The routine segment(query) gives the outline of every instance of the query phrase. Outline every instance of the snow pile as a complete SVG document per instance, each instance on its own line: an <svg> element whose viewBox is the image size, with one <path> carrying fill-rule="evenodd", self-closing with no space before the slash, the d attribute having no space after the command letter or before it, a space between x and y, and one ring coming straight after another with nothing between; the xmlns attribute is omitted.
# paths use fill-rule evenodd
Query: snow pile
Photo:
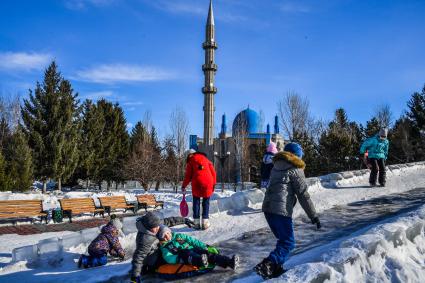
<svg viewBox="0 0 425 283"><path fill-rule="evenodd" d="M276 282L391 282L421 282L425 276L425 205L416 211L394 219L388 223L380 224L360 235L341 242L338 246L323 254L320 262L302 264L292 268L280 278L272 281ZM298 256L306 259L314 257L314 250Z"/></svg>

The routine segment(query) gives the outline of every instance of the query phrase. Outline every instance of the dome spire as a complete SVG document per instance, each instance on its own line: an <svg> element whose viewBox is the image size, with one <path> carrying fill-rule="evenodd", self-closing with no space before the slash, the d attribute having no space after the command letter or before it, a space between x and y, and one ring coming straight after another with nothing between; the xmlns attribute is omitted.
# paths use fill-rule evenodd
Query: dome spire
<svg viewBox="0 0 425 283"><path fill-rule="evenodd" d="M212 0L210 0L209 12L208 13L207 26L210 25L212 26L215 25L214 20L213 7Z"/></svg>

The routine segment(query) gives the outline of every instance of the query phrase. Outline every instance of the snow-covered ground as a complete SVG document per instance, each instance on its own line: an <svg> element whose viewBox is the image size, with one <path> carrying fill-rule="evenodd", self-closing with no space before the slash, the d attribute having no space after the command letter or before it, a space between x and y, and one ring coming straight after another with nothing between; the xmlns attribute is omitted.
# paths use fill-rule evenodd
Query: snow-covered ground
<svg viewBox="0 0 425 283"><path fill-rule="evenodd" d="M419 187L424 187L425 181L425 163L389 167L387 187L383 188L367 188L368 171L356 171L330 175L319 178L309 179L310 185L309 190L316 208L319 212L336 206L394 193L407 191ZM65 251L61 256L63 260L52 265L45 262L30 264L24 262L10 263L5 259L0 270L1 280L17 281L28 280L32 282L55 282L59 280L66 282L103 282L115 277L125 276L130 268L130 260L118 263L111 263L104 267L87 270L78 270L74 264L79 254L85 252L88 244L81 244ZM176 230L190 234L208 243L215 243L238 237L244 233L266 227L266 223L262 213L247 202L243 194L237 193L230 197L234 203L239 201L249 205L238 206L239 210L229 211L222 211L211 216L212 227L206 232L193 230L186 228L176 228ZM13 235L0 236L0 257L10 258L10 250L21 245L24 240L23 236ZM121 239L122 244L129 254L134 250L136 233L130 233ZM181 199L181 195L169 194L163 194L162 200L170 202L170 209L176 208ZM310 267L317 270L325 266L334 266L325 261ZM298 205L294 212L294 217L305 217ZM294 281L303 274L302 270L287 279ZM333 272L332 279L338 280L344 276ZM5 243L12 238L16 239L16 245ZM226 200L223 195L218 194L216 198ZM60 237L59 233L48 236ZM295 263L293 272L298 270ZM411 282L420 282L413 278ZM423 241L417 243L423 246ZM296 260L297 255L290 260ZM334 269L342 274L340 269ZM286 276L293 274L288 272Z"/></svg>
<svg viewBox="0 0 425 283"><path fill-rule="evenodd" d="M292 268L279 279L269 280L273 282L393 282L425 282L425 235L424 231L425 221L425 205L415 211L387 220L383 224L379 224L356 236L343 240L337 240L325 246L321 246L299 255L295 256L288 262L288 266ZM306 264L296 264L301 262L311 262Z"/></svg>

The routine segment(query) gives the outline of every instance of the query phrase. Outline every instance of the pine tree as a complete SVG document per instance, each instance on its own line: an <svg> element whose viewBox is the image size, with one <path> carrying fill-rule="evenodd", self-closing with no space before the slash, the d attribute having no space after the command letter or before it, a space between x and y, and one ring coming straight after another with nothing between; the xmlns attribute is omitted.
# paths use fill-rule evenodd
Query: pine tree
<svg viewBox="0 0 425 283"><path fill-rule="evenodd" d="M27 141L23 132L21 128L18 128L12 136L6 150L7 172L10 182L10 189L14 191L25 191L29 189L33 181L33 164L31 150L28 145Z"/></svg>
<svg viewBox="0 0 425 283"><path fill-rule="evenodd" d="M319 143L319 152L323 162L324 168L328 173L354 169L358 166L358 159L357 157L360 143L359 139L361 136L361 128L354 122L349 122L347 115L344 109L341 108L336 110L334 120L329 123L329 128L321 137Z"/></svg>
<svg viewBox="0 0 425 283"><path fill-rule="evenodd" d="M42 180L46 185L46 181L52 178L57 180L59 184L59 190L62 181L66 181L72 174L77 166L78 158L77 143L78 145L79 110L77 107L77 94L74 94L70 83L62 77L55 62L52 62L45 72L43 83L41 84L37 82L34 92L30 90L29 99L25 99L22 111L22 116L25 134L27 135L29 144L33 152L33 157L35 172L35 177ZM45 192L45 184L43 190Z"/></svg>
<svg viewBox="0 0 425 283"><path fill-rule="evenodd" d="M129 147L129 138L126 127L126 122L122 108L117 104L113 104L103 99L97 102L97 106L104 120L104 126L102 132L101 144L98 143L99 157L96 163L99 169L99 173L97 180L99 184L103 181L107 182L109 188L112 182L122 182L125 180L123 170L124 162L128 155Z"/></svg>
<svg viewBox="0 0 425 283"><path fill-rule="evenodd" d="M8 175L6 171L6 163L5 159L1 150L0 151L0 191L9 191L10 189L10 180Z"/></svg>
<svg viewBox="0 0 425 283"><path fill-rule="evenodd" d="M415 144L412 138L412 131L414 127L412 122L407 117L403 116L396 121L393 128L389 132L389 143L390 141L389 150L388 164L404 163L411 162L415 160Z"/></svg>
<svg viewBox="0 0 425 283"><path fill-rule="evenodd" d="M410 141L414 151L414 161L419 161L425 159L425 85L421 92L422 93L415 92L408 103L408 109L407 116L411 122L410 137Z"/></svg>
<svg viewBox="0 0 425 283"><path fill-rule="evenodd" d="M366 126L365 133L366 137L370 137L374 136L378 134L380 129L380 125L378 119L375 117L374 116L371 120L367 121Z"/></svg>
<svg viewBox="0 0 425 283"><path fill-rule="evenodd" d="M425 130L425 86L424 86L421 92L422 93L415 92L408 103L409 112L407 114L408 118L412 121L417 128L421 130Z"/></svg>
<svg viewBox="0 0 425 283"><path fill-rule="evenodd" d="M81 136L79 148L80 154L79 168L75 174L74 179L82 179L86 180L86 187L88 188L90 184L90 180L97 180L99 179L101 152L102 154L102 133L105 126L104 116L97 106L90 100L86 100L82 106L82 121Z"/></svg>

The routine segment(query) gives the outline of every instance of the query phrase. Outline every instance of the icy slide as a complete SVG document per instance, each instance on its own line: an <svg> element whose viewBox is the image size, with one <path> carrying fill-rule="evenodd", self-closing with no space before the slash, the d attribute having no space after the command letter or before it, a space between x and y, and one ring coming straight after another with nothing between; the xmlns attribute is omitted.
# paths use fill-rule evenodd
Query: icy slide
<svg viewBox="0 0 425 283"><path fill-rule="evenodd" d="M331 209L336 209L340 206L351 202L362 201L381 196L408 191L416 188L425 186L425 162L412 164L389 166L387 188L367 188L367 182L368 172L364 170L331 174L320 178L309 179L310 184L309 191L319 213ZM30 264L24 261L5 263L0 265L0 281L20 282L18 281L39 282L126 282L128 279L127 275L130 268L130 259L120 263L111 263L104 267L87 270L77 270L75 261L80 253L86 252L87 243L82 243L66 250L60 255L54 255L53 260ZM176 231L188 233L208 243L224 242L230 239L236 239L244 233L261 229L267 226L263 215L259 209L261 203L243 193L237 193L227 200L223 198L222 203L230 206L211 216L212 227L206 232L182 228L173 229ZM347 282L351 282L348 272L355 269L344 269L325 261L337 258L337 253L328 254L328 250L321 250L318 246L320 253L315 249L308 250L292 257L295 259L314 250L316 251L316 257L323 254L327 254L326 258L320 258L314 263L302 265L302 260L292 266L293 270L285 275L288 282L309 282L307 277L304 281L295 281L302 275L312 274L312 282L323 282L326 278L333 282L347 278ZM136 233L130 232L120 240L130 256L134 248ZM0 236L0 253L6 253L12 249L5 244L11 239L18 240L21 236L13 235ZM298 222L306 217L298 205L293 215ZM341 254L339 258L343 258L344 250L340 250ZM387 267L397 266L387 263ZM221 282L227 281L231 278L227 278ZM308 268L309 272L302 271ZM411 282L420 282L413 279ZM408 231L406 238L410 237ZM318 276L313 279L315 273ZM302 234L297 236L303 238ZM368 256L373 254L367 252ZM258 196L262 194L254 193ZM391 240L386 240L389 244ZM253 245L257 245L254 241Z"/></svg>

